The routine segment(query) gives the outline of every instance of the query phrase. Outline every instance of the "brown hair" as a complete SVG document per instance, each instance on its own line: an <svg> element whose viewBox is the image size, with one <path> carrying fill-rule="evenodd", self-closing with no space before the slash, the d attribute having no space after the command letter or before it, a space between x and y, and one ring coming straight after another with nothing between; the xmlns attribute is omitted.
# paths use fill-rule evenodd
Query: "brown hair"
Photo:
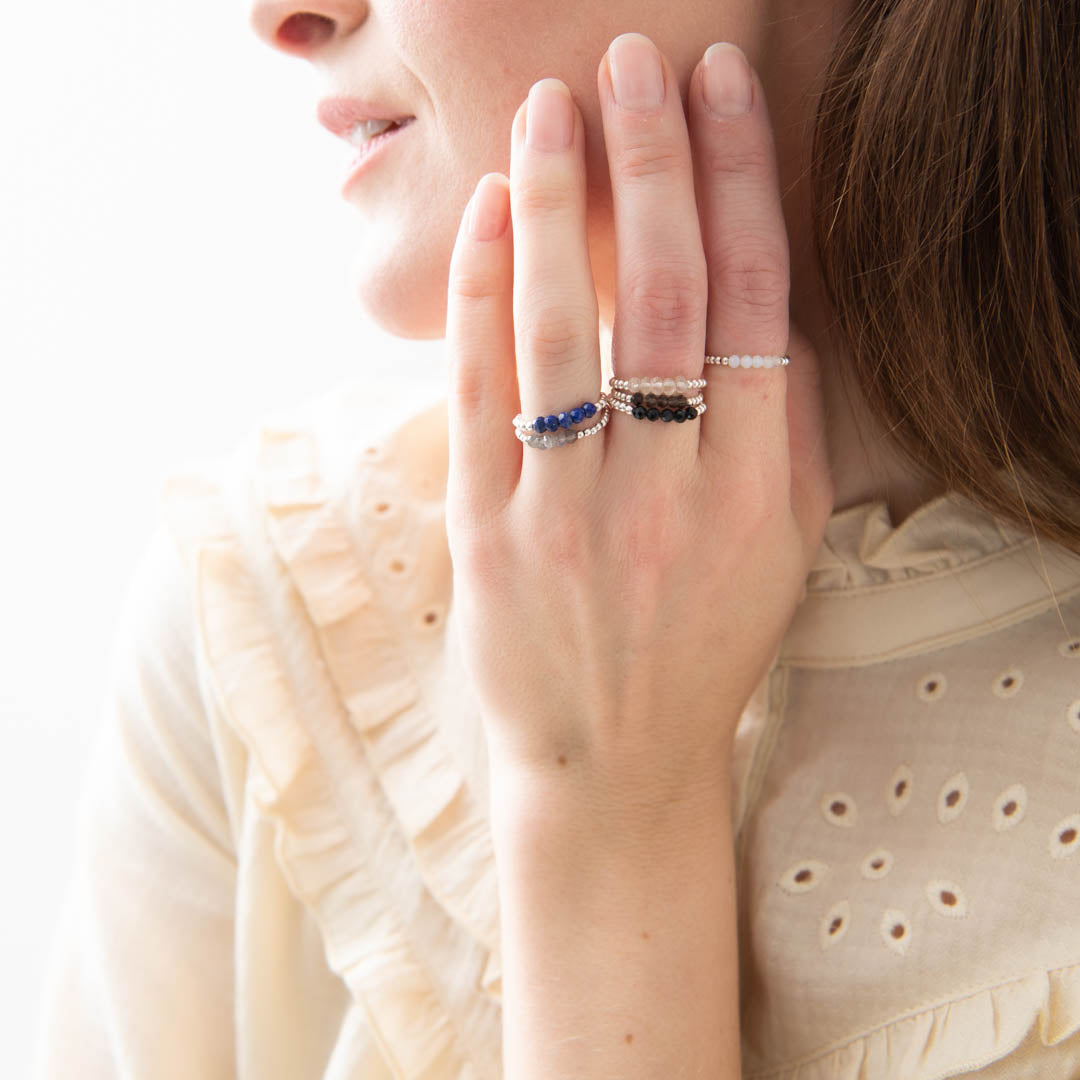
<svg viewBox="0 0 1080 1080"><path fill-rule="evenodd" d="M916 469L993 513L1080 552L1080 94L1080 6L1070 0L855 0L825 75L814 134L812 190L815 248L839 330L851 355L850 371L866 404Z"/></svg>

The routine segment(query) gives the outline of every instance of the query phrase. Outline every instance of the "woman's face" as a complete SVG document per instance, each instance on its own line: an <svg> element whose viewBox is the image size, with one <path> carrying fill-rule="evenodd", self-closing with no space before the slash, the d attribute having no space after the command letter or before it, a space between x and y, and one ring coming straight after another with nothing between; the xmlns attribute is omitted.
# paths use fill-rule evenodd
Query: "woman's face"
<svg viewBox="0 0 1080 1080"><path fill-rule="evenodd" d="M767 17L775 19L775 7L755 0L609 0L596 4L575 0L306 0L252 0L251 21L256 33L271 46L313 63L322 78L319 97L351 96L392 105L396 114L416 117L355 180L346 196L363 219L364 236L352 270L356 292L367 314L387 332L407 339L444 337L449 262L463 210L481 176L490 171L510 172L510 129L515 112L536 80L553 75L567 83L584 117L589 190L589 240L602 320L610 325L614 286L614 237L610 189L597 84L598 66L611 41L623 31L647 33L677 72L685 105L690 74L709 43L732 39L744 49L763 77L761 47ZM356 152L343 145L346 163Z"/></svg>

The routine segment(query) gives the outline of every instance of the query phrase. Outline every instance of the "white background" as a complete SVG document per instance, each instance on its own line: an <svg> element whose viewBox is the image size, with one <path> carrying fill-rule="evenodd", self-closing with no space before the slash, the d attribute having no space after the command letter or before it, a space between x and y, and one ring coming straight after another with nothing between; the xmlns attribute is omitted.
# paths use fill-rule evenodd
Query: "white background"
<svg viewBox="0 0 1080 1080"><path fill-rule="evenodd" d="M243 0L152 3L135 0L57 0L5 6L0 72L0 764L0 818L3 888L0 892L0 1077L28 1076L45 961L68 880L81 764L98 725L111 640L126 582L154 524L160 478L186 461L225 453L262 416L367 373L433 402L444 393L442 343L395 340L367 321L350 292L347 270L362 234L360 218L338 193L350 151L315 121L314 106L324 90L307 62L273 52L250 31Z"/></svg>

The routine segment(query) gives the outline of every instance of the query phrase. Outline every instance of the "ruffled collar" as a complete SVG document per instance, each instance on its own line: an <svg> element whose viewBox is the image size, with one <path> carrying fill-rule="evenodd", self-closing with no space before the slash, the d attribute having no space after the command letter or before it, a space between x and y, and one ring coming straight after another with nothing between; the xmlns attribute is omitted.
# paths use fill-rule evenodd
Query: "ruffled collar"
<svg viewBox="0 0 1080 1080"><path fill-rule="evenodd" d="M993 516L956 491L949 491L930 500L894 526L885 500L870 501L833 513L827 524L823 541L809 572L801 602L784 639L779 659L800 666L820 667L872 663L935 649L993 631L1052 606L1080 589L1080 556L1033 533Z"/></svg>
<svg viewBox="0 0 1080 1080"><path fill-rule="evenodd" d="M907 516L899 525L894 525L885 500L868 501L836 512L828 520L822 545L807 577L808 592L884 584L954 569L1032 538L1030 532L993 517L958 492L949 491L930 500Z"/></svg>

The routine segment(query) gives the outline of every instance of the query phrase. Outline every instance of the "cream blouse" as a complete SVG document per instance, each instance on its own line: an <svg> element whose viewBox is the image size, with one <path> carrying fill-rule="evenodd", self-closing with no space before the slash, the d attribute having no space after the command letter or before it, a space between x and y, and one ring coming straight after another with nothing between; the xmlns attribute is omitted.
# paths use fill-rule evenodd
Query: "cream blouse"
<svg viewBox="0 0 1080 1080"><path fill-rule="evenodd" d="M230 457L176 472L163 484L160 528L131 582L100 739L86 772L74 878L51 960L38 1049L37 1080L384 1080L491 1080L501 1075L499 908L488 814L487 759L476 707L459 660L444 517L447 451L446 400L406 420L376 421L358 384L257 428ZM1080 558L993 518L953 493L932 500L894 528L881 501L835 513L776 663L748 706L738 732L734 816L737 830L744 1080L940 1080L947 1077L1071 1080L1080 1075Z"/></svg>

